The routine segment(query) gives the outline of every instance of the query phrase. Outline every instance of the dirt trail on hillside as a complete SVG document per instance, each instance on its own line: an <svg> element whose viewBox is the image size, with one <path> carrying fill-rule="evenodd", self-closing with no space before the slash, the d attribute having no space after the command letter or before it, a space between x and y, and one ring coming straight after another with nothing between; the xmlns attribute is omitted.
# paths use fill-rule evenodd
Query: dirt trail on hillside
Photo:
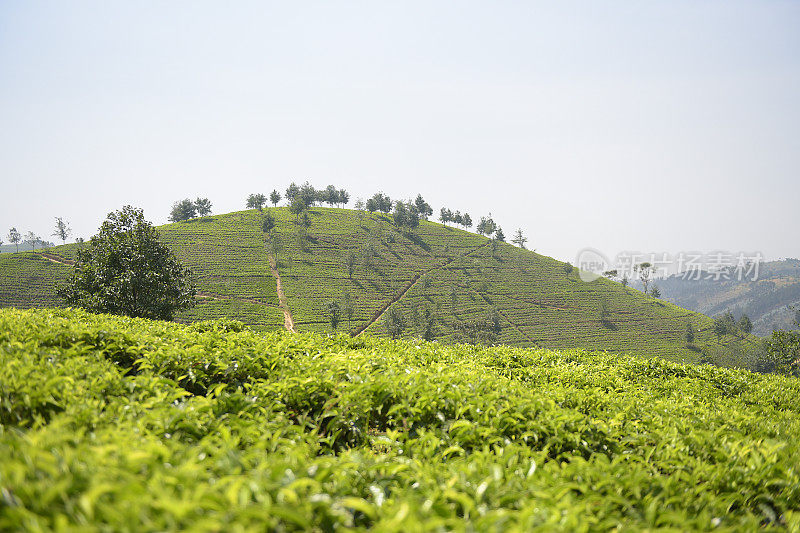
<svg viewBox="0 0 800 533"><path fill-rule="evenodd" d="M64 258L55 254L44 252L40 252L39 255L43 258L51 262L68 266L73 266L75 263L75 261Z"/></svg>
<svg viewBox="0 0 800 533"><path fill-rule="evenodd" d="M404 296L419 280L423 276L431 272L445 268L458 259L469 256L488 245L492 241L488 241L462 255L453 257L448 260L444 263L431 268L415 275L409 283L396 294L384 305L376 311L372 318L365 324L355 329L352 335L355 337L361 334L371 325L378 321L388 308Z"/></svg>
<svg viewBox="0 0 800 533"><path fill-rule="evenodd" d="M288 302L283 291L281 279L278 271L276 262L272 254L267 251L267 254L272 274L276 280L276 289L281 309L283 310L284 318L284 323L285 329L291 332L296 333L291 312L288 305Z"/></svg>

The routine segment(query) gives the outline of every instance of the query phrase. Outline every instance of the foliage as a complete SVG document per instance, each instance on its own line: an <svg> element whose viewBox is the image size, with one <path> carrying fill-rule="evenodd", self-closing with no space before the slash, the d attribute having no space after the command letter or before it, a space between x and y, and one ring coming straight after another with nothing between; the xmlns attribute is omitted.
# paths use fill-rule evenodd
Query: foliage
<svg viewBox="0 0 800 533"><path fill-rule="evenodd" d="M278 203L279 203L281 199L281 195L277 190L273 190L270 194L270 198L269 196L270 201L273 205L273 207L276 207Z"/></svg>
<svg viewBox="0 0 800 533"><path fill-rule="evenodd" d="M337 329L341 319L341 306L339 302L335 300L330 300L326 305L326 312L330 324L332 329L335 330Z"/></svg>
<svg viewBox="0 0 800 533"><path fill-rule="evenodd" d="M657 285L654 284L651 289L650 291L650 295L655 298L660 298L661 296L661 292Z"/></svg>
<svg viewBox="0 0 800 533"><path fill-rule="evenodd" d="M686 326L686 330L685 337L687 344L693 344L695 340L696 336L696 331L694 326L690 320Z"/></svg>
<svg viewBox="0 0 800 533"><path fill-rule="evenodd" d="M62 240L62 244L64 244L67 238L71 235L72 231L68 223L64 222L62 217L56 217L56 226L52 236L56 237Z"/></svg>
<svg viewBox="0 0 800 533"><path fill-rule="evenodd" d="M182 266L166 246L159 242L158 234L151 224L145 220L142 210L126 206L122 210L110 213L97 234L90 239L88 248L78 250L76 263L67 282L59 292L68 305L78 306L94 312L104 312L129 316L171 320L176 311L187 309L194 305L195 290L190 271Z"/></svg>
<svg viewBox="0 0 800 533"><path fill-rule="evenodd" d="M262 230L266 233L271 234L273 230L274 230L276 226L276 222L274 217L269 210L264 214L262 221Z"/></svg>
<svg viewBox="0 0 800 533"><path fill-rule="evenodd" d="M15 244L16 248L16 252L18 252L18 246L22 241L22 237L20 232L15 228L17 227L12 227L9 231L7 236L10 243Z"/></svg>
<svg viewBox="0 0 800 533"><path fill-rule="evenodd" d="M198 331L180 325L89 314L72 310L0 311L0 433L2 496L0 530L203 530L254 531L374 529L384 531L474 530L478 531L625 530L722 531L797 530L800 526L799 380L732 370L581 352L491 348L303 334Z"/></svg>
<svg viewBox="0 0 800 533"><path fill-rule="evenodd" d="M749 334L752 332L753 326L752 322L749 317L745 314L743 314L740 319L737 325L739 330L745 334Z"/></svg>
<svg viewBox="0 0 800 533"><path fill-rule="evenodd" d="M376 212L389 213L392 209L392 202L390 198L382 192L378 192L366 201L366 209L370 212Z"/></svg>
<svg viewBox="0 0 800 533"><path fill-rule="evenodd" d="M525 249L525 243L529 240L525 237L521 228L518 228L515 233L514 238L511 242L517 244L520 248Z"/></svg>
<svg viewBox="0 0 800 533"><path fill-rule="evenodd" d="M388 308L384 314L383 322L389 336L393 339L399 338L406 326L405 318L399 306L392 304Z"/></svg>
<svg viewBox="0 0 800 533"><path fill-rule="evenodd" d="M198 216L202 217L210 215L212 211L212 204L208 198L197 197L194 203Z"/></svg>
<svg viewBox="0 0 800 533"><path fill-rule="evenodd" d="M249 209L258 209L260 212L266 202L266 198L264 194L259 193L255 193L248 196L246 202L246 207Z"/></svg>
<svg viewBox="0 0 800 533"><path fill-rule="evenodd" d="M433 214L433 210L429 204L425 201L421 194L418 194L414 201L414 205L421 219L426 220Z"/></svg>
<svg viewBox="0 0 800 533"><path fill-rule="evenodd" d="M792 375L800 377L800 331L786 331L781 330L773 332L771 337L767 342L768 351L771 358L777 368L778 372L788 375Z"/></svg>
<svg viewBox="0 0 800 533"><path fill-rule="evenodd" d="M169 221L174 222L181 222L197 217L197 208L194 202L187 198L174 203L170 212Z"/></svg>
<svg viewBox="0 0 800 533"><path fill-rule="evenodd" d="M478 233L486 236L490 236L496 232L497 228L496 224L491 217L482 217L476 228Z"/></svg>

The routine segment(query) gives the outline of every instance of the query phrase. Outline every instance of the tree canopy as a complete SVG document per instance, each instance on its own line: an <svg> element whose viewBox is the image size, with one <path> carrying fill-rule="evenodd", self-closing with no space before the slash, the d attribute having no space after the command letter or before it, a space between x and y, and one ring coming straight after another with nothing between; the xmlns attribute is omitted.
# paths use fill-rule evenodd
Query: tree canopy
<svg viewBox="0 0 800 533"><path fill-rule="evenodd" d="M87 247L78 250L76 263L69 279L59 292L68 305L78 306L91 311L154 319L171 320L177 311L190 308L194 305L196 292L191 272L181 265L169 249L159 241L157 232L145 218L141 209L125 206L121 210L110 213L102 225L98 234L91 238Z"/></svg>

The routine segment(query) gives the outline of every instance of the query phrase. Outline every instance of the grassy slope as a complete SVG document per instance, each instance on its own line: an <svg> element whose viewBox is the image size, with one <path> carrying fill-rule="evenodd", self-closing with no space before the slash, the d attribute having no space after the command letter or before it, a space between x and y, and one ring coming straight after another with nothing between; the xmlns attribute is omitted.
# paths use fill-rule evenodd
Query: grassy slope
<svg viewBox="0 0 800 533"><path fill-rule="evenodd" d="M432 222L423 221L414 235L407 236L396 231L388 218L350 210L314 207L307 241L301 242L294 219L285 208L271 209L278 223L273 238L281 280L298 331L329 331L325 310L328 302L349 292L356 306L352 324L344 320L341 328L381 335L386 333L381 319L373 320L394 298L409 318L413 309L425 304L437 309L437 340L454 341L454 323L483 316L490 306L496 307L504 318L500 341L509 345L607 350L696 362L698 353L687 348L683 337L689 319L699 331L696 345L717 345L709 319L604 279L588 283L581 281L575 269L568 275L559 261L503 243L494 256L485 237ZM196 308L177 317L182 321L230 316L262 330L279 329L284 323L268 261L268 244L260 227L261 213L245 211L159 227L162 238L197 275L202 298ZM66 275L69 267L46 260L36 253L0 254L0 306L39 307L56 305L51 288ZM75 244L51 248L52 257L74 258ZM360 256L352 281L348 276L345 258L352 251ZM601 322L600 305L605 301L611 314L609 324ZM374 250L373 266L365 266L362 257L367 248ZM403 335L410 337L416 333L410 326ZM737 342L728 336L721 343Z"/></svg>
<svg viewBox="0 0 800 533"><path fill-rule="evenodd" d="M23 311L0 309L0 530L330 530L349 527L397 531L444 530L562 531L659 529L716 531L797 530L800 526L799 380L732 370L607 355L504 347L491 348L307 334L226 332L207 325L189 326L60 310Z"/></svg>

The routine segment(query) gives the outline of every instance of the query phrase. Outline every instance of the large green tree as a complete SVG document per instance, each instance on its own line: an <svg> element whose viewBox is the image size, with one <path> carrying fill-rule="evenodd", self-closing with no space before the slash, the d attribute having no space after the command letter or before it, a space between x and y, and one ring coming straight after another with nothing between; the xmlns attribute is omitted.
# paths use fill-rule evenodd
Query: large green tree
<svg viewBox="0 0 800 533"><path fill-rule="evenodd" d="M78 250L77 261L69 279L59 292L68 305L77 306L92 311L154 319L171 320L176 312L194 306L196 292L191 272L181 265L169 249L159 241L157 230L145 219L141 209L125 206L121 210L110 213L97 234L90 239L88 247Z"/></svg>
<svg viewBox="0 0 800 533"><path fill-rule="evenodd" d="M174 222L179 222L189 220L196 217L197 213L197 208L194 202L187 198L174 203L170 212L169 221Z"/></svg>

